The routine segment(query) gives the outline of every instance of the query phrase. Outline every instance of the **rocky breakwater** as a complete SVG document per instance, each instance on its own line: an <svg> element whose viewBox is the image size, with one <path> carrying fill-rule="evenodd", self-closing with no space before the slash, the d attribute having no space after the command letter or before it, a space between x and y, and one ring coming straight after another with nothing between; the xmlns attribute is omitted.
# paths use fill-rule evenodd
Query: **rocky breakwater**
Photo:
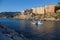
<svg viewBox="0 0 60 40"><path fill-rule="evenodd" d="M0 26L0 40L30 40L25 37L23 36L25 35L23 35L18 32L14 30L1 25Z"/></svg>

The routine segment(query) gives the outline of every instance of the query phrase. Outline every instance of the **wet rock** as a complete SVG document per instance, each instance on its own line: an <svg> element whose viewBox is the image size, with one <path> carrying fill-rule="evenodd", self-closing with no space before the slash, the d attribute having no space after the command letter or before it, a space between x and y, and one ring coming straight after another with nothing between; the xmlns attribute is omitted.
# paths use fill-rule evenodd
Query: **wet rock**
<svg viewBox="0 0 60 40"><path fill-rule="evenodd" d="M25 35L20 34L14 30L6 27L5 26L1 26L0 24L0 40L30 40L25 37L23 36Z"/></svg>
<svg viewBox="0 0 60 40"><path fill-rule="evenodd" d="M6 36L0 32L0 40L14 40Z"/></svg>

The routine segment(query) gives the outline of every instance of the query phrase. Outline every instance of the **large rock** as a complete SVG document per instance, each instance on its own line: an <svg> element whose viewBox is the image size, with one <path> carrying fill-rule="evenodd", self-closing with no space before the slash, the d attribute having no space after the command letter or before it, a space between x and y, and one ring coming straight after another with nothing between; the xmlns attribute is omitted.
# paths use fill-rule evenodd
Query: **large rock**
<svg viewBox="0 0 60 40"><path fill-rule="evenodd" d="M25 37L23 37L25 36L21 34L12 29L6 28L5 26L1 26L0 24L0 40L29 40Z"/></svg>

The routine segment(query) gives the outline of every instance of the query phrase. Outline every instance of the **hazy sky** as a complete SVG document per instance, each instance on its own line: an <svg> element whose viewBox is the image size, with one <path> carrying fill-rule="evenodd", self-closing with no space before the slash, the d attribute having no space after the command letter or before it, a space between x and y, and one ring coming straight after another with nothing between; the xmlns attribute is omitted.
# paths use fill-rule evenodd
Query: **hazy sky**
<svg viewBox="0 0 60 40"><path fill-rule="evenodd" d="M17 11L21 11L25 9L29 9L35 7L43 6L49 4L58 4L56 3L60 2L60 0L0 0L0 12L10 12L8 11L12 12L10 11L14 12Z"/></svg>

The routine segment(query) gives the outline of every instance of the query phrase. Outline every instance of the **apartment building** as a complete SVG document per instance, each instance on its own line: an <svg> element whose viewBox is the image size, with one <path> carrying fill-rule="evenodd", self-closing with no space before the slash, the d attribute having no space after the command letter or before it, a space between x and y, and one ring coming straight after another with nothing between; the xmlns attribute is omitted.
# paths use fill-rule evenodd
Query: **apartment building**
<svg viewBox="0 0 60 40"><path fill-rule="evenodd" d="M36 14L44 14L44 7L39 7L35 8L32 8L32 12Z"/></svg>
<svg viewBox="0 0 60 40"><path fill-rule="evenodd" d="M48 14L55 13L55 5L48 5L44 6L35 8L32 8L33 11L32 12L36 14L44 14L44 13Z"/></svg>
<svg viewBox="0 0 60 40"><path fill-rule="evenodd" d="M52 17L53 14L54 16L55 10L55 5L46 5L45 7L45 11L46 17Z"/></svg>
<svg viewBox="0 0 60 40"><path fill-rule="evenodd" d="M55 13L55 5L46 5L45 8L46 14L53 13Z"/></svg>

